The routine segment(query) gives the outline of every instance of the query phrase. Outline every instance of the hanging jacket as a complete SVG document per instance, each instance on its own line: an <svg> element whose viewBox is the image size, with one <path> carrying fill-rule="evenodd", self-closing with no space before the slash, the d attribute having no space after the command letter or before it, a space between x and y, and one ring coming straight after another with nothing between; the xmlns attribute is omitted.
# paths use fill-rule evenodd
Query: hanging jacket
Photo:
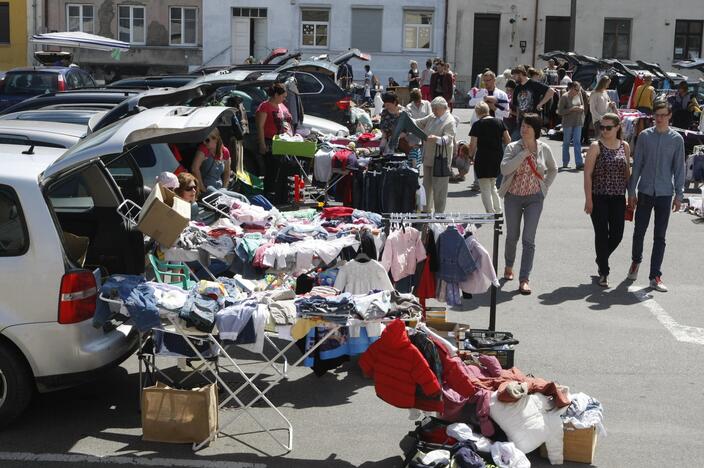
<svg viewBox="0 0 704 468"><path fill-rule="evenodd" d="M399 320L394 320L386 328L379 339L359 358L359 364L364 374L374 379L375 390L378 397L392 405L401 408L417 408L416 389L418 385L423 395L428 397L439 396L441 388L439 382L422 354L411 342L406 332L404 323ZM433 409L428 410L428 405L424 404L422 409L429 411L442 411L442 402L438 399Z"/></svg>
<svg viewBox="0 0 704 468"><path fill-rule="evenodd" d="M452 283L456 283L464 281L468 275L478 268L472 257L463 237L454 226L450 226L437 238L437 248L439 264L439 268L436 277L444 281Z"/></svg>
<svg viewBox="0 0 704 468"><path fill-rule="evenodd" d="M490 255L482 245L477 240L473 234L466 238L465 242L469 249L471 256L477 265L477 269L468 275L466 279L459 284L463 292L471 294L480 294L485 292L492 284L499 288L499 283L496 274Z"/></svg>

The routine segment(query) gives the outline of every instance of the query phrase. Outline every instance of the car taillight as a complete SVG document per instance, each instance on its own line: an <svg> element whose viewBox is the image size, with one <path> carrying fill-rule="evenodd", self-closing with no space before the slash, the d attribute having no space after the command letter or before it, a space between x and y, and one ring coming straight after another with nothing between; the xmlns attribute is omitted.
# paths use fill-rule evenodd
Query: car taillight
<svg viewBox="0 0 704 468"><path fill-rule="evenodd" d="M336 102L336 106L341 110L346 110L350 109L350 100L348 99L344 99Z"/></svg>
<svg viewBox="0 0 704 468"><path fill-rule="evenodd" d="M90 318L94 315L96 307L97 289L95 278L92 272L84 270L66 273L62 278L60 292L58 322L61 324L70 324L80 322Z"/></svg>
<svg viewBox="0 0 704 468"><path fill-rule="evenodd" d="M60 91L65 91L66 89L66 84L64 78L60 73L58 76L57 86L57 90Z"/></svg>

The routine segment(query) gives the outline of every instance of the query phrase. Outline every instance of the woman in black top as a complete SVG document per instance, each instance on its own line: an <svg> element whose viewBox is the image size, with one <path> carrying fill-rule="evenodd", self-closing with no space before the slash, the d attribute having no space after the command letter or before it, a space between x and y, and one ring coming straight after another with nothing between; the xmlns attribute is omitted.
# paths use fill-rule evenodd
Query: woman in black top
<svg viewBox="0 0 704 468"><path fill-rule="evenodd" d="M420 73L418 69L417 62L412 60L410 63L410 69L408 73L408 78L409 86L408 84L409 89L414 89L420 87Z"/></svg>
<svg viewBox="0 0 704 468"><path fill-rule="evenodd" d="M469 151L474 160L475 172L479 183L482 202L487 213L502 213L502 208L496 185L496 178L500 169L500 164L503 157L503 146L511 142L510 136L501 119L491 117L488 105L484 102L480 102L475 106L474 110L479 119L472 126L469 134L470 140Z"/></svg>

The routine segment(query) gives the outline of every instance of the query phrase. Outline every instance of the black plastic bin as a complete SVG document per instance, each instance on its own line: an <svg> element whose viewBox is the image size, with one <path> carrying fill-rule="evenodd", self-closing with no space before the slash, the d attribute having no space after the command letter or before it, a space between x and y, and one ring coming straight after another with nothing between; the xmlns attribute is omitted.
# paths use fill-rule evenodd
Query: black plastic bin
<svg viewBox="0 0 704 468"><path fill-rule="evenodd" d="M495 347L506 345L515 346L520 342L514 338L512 332L494 331L482 329L471 329L466 336L473 348L468 350L486 355L492 355L497 357L502 368L508 369L514 366L515 349L495 349Z"/></svg>

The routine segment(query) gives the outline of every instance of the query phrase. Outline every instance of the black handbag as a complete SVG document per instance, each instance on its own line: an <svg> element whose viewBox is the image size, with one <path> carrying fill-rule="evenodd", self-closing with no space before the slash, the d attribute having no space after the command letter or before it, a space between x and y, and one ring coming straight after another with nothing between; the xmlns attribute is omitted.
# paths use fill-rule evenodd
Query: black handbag
<svg viewBox="0 0 704 468"><path fill-rule="evenodd" d="M447 146L444 142L440 145L440 149L438 150L436 145L432 177L451 177L451 171L450 166L448 163Z"/></svg>

